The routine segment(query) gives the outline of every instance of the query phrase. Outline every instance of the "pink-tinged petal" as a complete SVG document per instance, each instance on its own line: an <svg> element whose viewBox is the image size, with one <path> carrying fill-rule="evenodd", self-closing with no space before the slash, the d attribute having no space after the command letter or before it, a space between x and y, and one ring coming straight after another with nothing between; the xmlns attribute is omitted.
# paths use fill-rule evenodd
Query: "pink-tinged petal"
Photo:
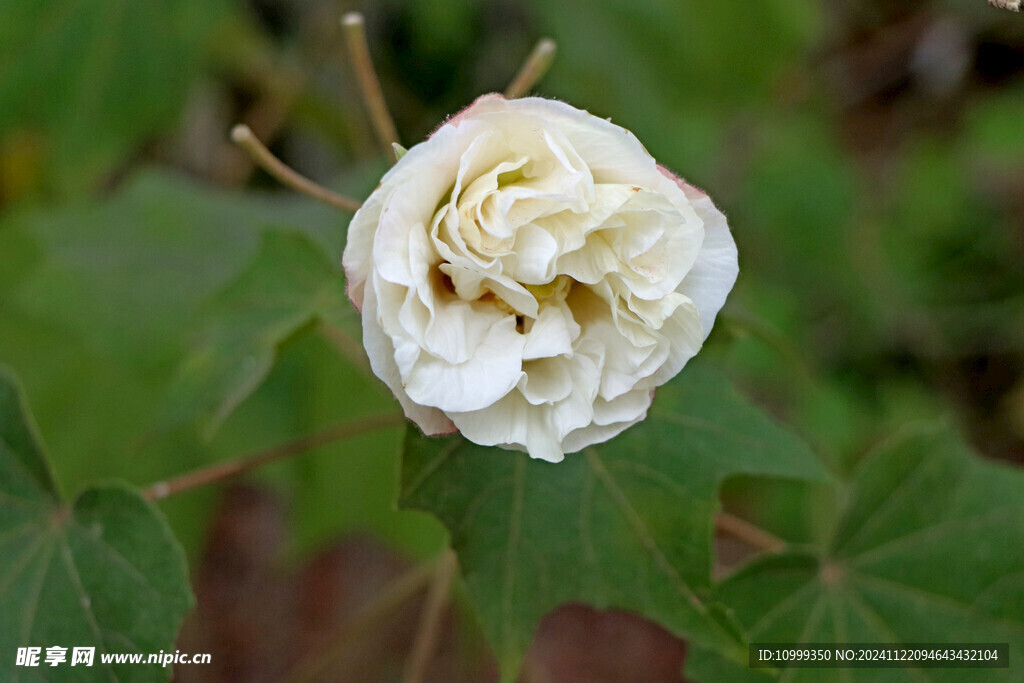
<svg viewBox="0 0 1024 683"><path fill-rule="evenodd" d="M739 270L737 249L725 216L714 204L706 193L672 174L663 167L659 167L660 171L675 182L683 191L704 223L705 235L703 246L697 259L678 290L692 300L699 311L705 339L710 333L715 319L725 302L738 277Z"/></svg>

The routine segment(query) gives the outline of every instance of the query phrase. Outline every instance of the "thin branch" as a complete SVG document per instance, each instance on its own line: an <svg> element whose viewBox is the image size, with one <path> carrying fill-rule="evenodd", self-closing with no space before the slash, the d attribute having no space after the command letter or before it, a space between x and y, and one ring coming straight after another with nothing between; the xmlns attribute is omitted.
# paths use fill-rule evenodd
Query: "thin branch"
<svg viewBox="0 0 1024 683"><path fill-rule="evenodd" d="M437 563L434 578L427 595L413 647L406 665L403 679L405 683L420 683L424 680L427 668L434 655L439 637L443 617L453 579L457 570L457 556L453 550L447 548Z"/></svg>
<svg viewBox="0 0 1024 683"><path fill-rule="evenodd" d="M186 490L232 478L273 462L296 456L333 442L404 423L405 419L401 413L389 413L344 422L322 432L229 461L189 472L171 479L156 483L144 490L143 494L148 500L156 501Z"/></svg>
<svg viewBox="0 0 1024 683"><path fill-rule="evenodd" d="M327 640L330 644L327 648L313 653L295 667L287 679L290 683L318 680L323 672L343 653L353 637L372 633L379 624L432 582L438 573L438 563L427 563L415 567L386 585L371 604L360 611L334 631ZM447 555L443 555L438 562L443 562Z"/></svg>
<svg viewBox="0 0 1024 683"><path fill-rule="evenodd" d="M251 29L244 25L226 27L226 39L218 42L214 48L218 64L244 83L247 90L255 92L255 100L243 111L239 122L247 125L259 139L268 142L275 140L286 123L299 99L304 95L309 78L309 70L300 68L281 59L262 42L252 40ZM224 184L244 185L256 168L253 158L243 150L225 141L225 153L217 155L221 158L213 169ZM311 54L326 53L328 46L333 47L336 37L333 31L329 31L321 24L316 24L309 41Z"/></svg>
<svg viewBox="0 0 1024 683"><path fill-rule="evenodd" d="M297 191L344 211L357 211L361 205L359 201L339 195L321 186L296 172L273 155L256 137L248 126L240 123L231 130L231 139L250 155L254 162L283 184Z"/></svg>
<svg viewBox="0 0 1024 683"><path fill-rule="evenodd" d="M368 360L364 346L342 329L323 320L320 325L320 332L338 351L341 355L369 376L373 376L373 372Z"/></svg>
<svg viewBox="0 0 1024 683"><path fill-rule="evenodd" d="M556 52L556 43L551 38L543 38L537 43L518 73L505 91L505 97L510 99L524 96L542 78L552 63Z"/></svg>
<svg viewBox="0 0 1024 683"><path fill-rule="evenodd" d="M720 510L715 517L715 526L719 531L730 535L757 549L769 552L777 552L783 549L786 545L785 541L745 520Z"/></svg>
<svg viewBox="0 0 1024 683"><path fill-rule="evenodd" d="M342 17L341 21L348 49L364 100L371 117L378 138L386 154L394 154L393 145L399 141L395 126L383 96L380 84L372 63L366 36L364 16L358 12L349 12Z"/></svg>

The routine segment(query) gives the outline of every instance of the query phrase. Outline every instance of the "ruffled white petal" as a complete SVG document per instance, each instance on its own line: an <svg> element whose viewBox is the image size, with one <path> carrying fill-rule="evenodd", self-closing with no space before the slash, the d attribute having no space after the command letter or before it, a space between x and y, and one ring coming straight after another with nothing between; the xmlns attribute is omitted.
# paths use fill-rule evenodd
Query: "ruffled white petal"
<svg viewBox="0 0 1024 683"><path fill-rule="evenodd" d="M703 247L696 261L685 277L678 291L691 299L699 312L705 338L710 334L715 319L737 279L739 271L737 249L724 214L716 208L709 197L683 182L683 188L705 226L705 237Z"/></svg>
<svg viewBox="0 0 1024 683"><path fill-rule="evenodd" d="M655 389L676 374L699 350L737 277L736 249L724 217L704 194L663 170L629 131L560 102L535 98L509 100L493 95L482 97L401 158L352 220L344 258L350 297L363 312L364 338L372 368L396 394L406 413L429 434L458 429L473 442L518 449L550 461L608 439L645 417Z"/></svg>
<svg viewBox="0 0 1024 683"><path fill-rule="evenodd" d="M482 409L492 404L513 389L518 381L522 365L523 338L515 332L515 318L505 317L490 328L489 332L472 357L462 364L452 364L425 351L420 352L407 373L403 373L404 390L412 400L423 405L436 407L446 412L462 412Z"/></svg>
<svg viewBox="0 0 1024 683"><path fill-rule="evenodd" d="M381 326L373 323L377 307L375 295L371 288L363 303L363 340L372 370L391 390L399 401L406 416L420 427L426 435L448 434L456 429L451 420L440 410L416 403L402 390L402 381L394 355L394 345Z"/></svg>

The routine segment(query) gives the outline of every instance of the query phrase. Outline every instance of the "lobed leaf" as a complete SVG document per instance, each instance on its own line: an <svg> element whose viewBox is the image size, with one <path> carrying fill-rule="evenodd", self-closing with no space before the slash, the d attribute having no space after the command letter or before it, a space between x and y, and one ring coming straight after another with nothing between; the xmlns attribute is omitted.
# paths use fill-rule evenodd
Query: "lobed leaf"
<svg viewBox="0 0 1024 683"><path fill-rule="evenodd" d="M61 680L100 681L167 680L172 669L150 664L103 664L102 653L153 653L172 650L184 613L193 605L184 555L159 512L132 487L115 484L86 488L70 506L60 499L31 419L13 377L0 368L0 654L0 678L7 680L60 674ZM67 647L67 661L56 668L32 669L16 665L18 647L41 647L43 655L50 646ZM93 666L69 665L73 647L95 647Z"/></svg>
<svg viewBox="0 0 1024 683"><path fill-rule="evenodd" d="M850 486L844 513L829 546L816 552L793 552L757 561L724 582L716 592L717 599L730 605L752 642L875 642L894 643L1009 642L1011 653L1024 649L1024 534L1024 472L979 460L948 427L910 432L887 443L861 466ZM786 680L833 681L840 670L844 680L898 680L943 681L962 680L966 672L950 669L842 669L795 669L787 671ZM762 680L766 673L739 667L703 650L692 656L689 674L697 680ZM971 680L1011 681L1019 678L1013 668L971 670Z"/></svg>
<svg viewBox="0 0 1024 683"><path fill-rule="evenodd" d="M205 432L210 436L242 401L252 393L267 376L273 366L279 348L291 338L320 321L326 321L338 327L357 327L356 314L345 295L345 280L339 266L331 263L321 247L302 234L270 231L264 233L259 251L246 269L212 300L208 308L210 323L204 331L201 342L185 360L172 391L174 408L179 417L201 415Z"/></svg>
<svg viewBox="0 0 1024 683"><path fill-rule="evenodd" d="M497 652L505 679L514 679L521 658L541 617L559 604L575 601L636 611L667 626L676 633L723 651L738 659L746 658L742 640L712 595L710 577L712 532L720 482L728 476L742 474L827 481L829 475L802 442L748 403L722 378L693 363L675 380L660 389L649 418L608 443L597 445L554 465L511 452L477 446L457 436L428 439L412 428L407 433L403 463L401 506L433 512L450 531L468 589L484 627Z"/></svg>

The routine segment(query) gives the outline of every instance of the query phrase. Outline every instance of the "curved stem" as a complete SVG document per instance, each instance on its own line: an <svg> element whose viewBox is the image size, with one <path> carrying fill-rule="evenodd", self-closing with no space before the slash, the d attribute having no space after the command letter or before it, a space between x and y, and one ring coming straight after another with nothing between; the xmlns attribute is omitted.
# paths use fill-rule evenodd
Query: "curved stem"
<svg viewBox="0 0 1024 683"><path fill-rule="evenodd" d="M174 478L156 483L146 488L142 494L149 500L156 501L180 492L229 479L276 461L283 460L309 451L336 441L404 423L406 418L401 413L388 413L344 422L324 431L226 462L188 472Z"/></svg>
<svg viewBox="0 0 1024 683"><path fill-rule="evenodd" d="M403 679L405 683L422 683L437 646L445 607L447 603L451 585L457 570L457 556L453 550L447 548L437 562L433 580L429 589L412 650L406 665Z"/></svg>
<svg viewBox="0 0 1024 683"><path fill-rule="evenodd" d="M320 332L338 351L342 356L370 377L374 376L365 350L362 344L342 329L323 320L320 324Z"/></svg>
<svg viewBox="0 0 1024 683"><path fill-rule="evenodd" d="M231 131L231 139L246 151L257 165L283 184L297 191L344 211L357 211L361 205L359 201L339 195L325 188L296 172L273 155L256 137L248 126L239 123Z"/></svg>
<svg viewBox="0 0 1024 683"><path fill-rule="evenodd" d="M505 91L504 96L510 99L523 96L543 77L553 61L556 50L556 44L551 38L543 38L537 43L518 73Z"/></svg>
<svg viewBox="0 0 1024 683"><path fill-rule="evenodd" d="M383 588L372 603L357 613L353 618L342 624L327 639L330 645L313 653L298 663L286 680L292 683L319 680L324 671L345 651L353 638L370 632L382 622L435 580L439 572L439 566L445 562L450 550L446 550L437 562L418 565L389 583Z"/></svg>
<svg viewBox="0 0 1024 683"><path fill-rule="evenodd" d="M715 525L717 530L730 535L757 549L769 552L778 552L786 546L786 542L770 533L745 520L720 510L715 517Z"/></svg>
<svg viewBox="0 0 1024 683"><path fill-rule="evenodd" d="M342 17L341 21L348 49L364 100L371 117L377 136L386 154L396 154L392 146L399 142L397 132L383 95L379 80L373 66L366 37L364 16L358 12L349 12Z"/></svg>

